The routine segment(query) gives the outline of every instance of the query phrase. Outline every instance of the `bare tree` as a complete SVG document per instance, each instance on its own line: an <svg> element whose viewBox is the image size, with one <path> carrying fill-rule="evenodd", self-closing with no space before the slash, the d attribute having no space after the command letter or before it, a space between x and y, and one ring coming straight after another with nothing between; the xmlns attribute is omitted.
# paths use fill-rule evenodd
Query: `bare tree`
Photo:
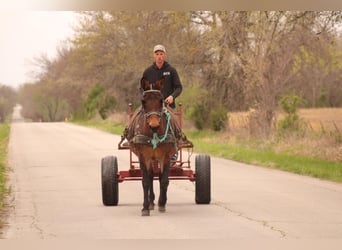
<svg viewBox="0 0 342 250"><path fill-rule="evenodd" d="M341 23L341 12L281 11L127 11L95 11L84 12L82 21L70 46L60 49L58 56L53 60L42 57L39 63L42 69L37 82L37 87L27 87L24 92L32 94L38 91L34 88L44 89L44 93L66 100L72 113L82 108L83 100L94 85L99 82L105 87L107 92L117 100L117 109L126 111L128 102L139 104L138 85L143 69L152 62L152 47L158 43L163 43L168 49L168 60L178 69L184 88L183 96L188 108L200 104L208 110L221 106L228 111L256 108L258 123L261 127L262 134L267 134L271 130L275 112L281 97L291 91L299 92L314 106L325 92L330 103L340 103L342 93L338 91L341 78L341 49L336 42L336 26Z"/></svg>

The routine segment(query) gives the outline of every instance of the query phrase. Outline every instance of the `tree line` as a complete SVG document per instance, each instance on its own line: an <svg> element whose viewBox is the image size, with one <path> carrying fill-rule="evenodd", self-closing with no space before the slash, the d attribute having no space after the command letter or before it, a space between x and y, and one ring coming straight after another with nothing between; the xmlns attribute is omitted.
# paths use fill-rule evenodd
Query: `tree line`
<svg viewBox="0 0 342 250"><path fill-rule="evenodd" d="M342 39L341 34L342 12L338 11L152 11L96 11L92 12L81 12L79 25L75 29L75 37L65 43L58 51L58 56L52 59L42 56L35 61L39 69L36 82L23 84L18 92L18 97L23 106L23 114L33 120L56 121L68 118L87 119L98 113L104 118L111 112L127 110L128 103L138 106L140 102L139 83L143 70L152 63L152 49L155 44L165 44L168 54L168 61L178 70L184 89L177 101L182 103L187 116L195 121L197 128L206 127L206 121L217 121L228 112L256 109L259 122L267 130L283 96L292 94L300 97L302 107L342 107Z"/></svg>
<svg viewBox="0 0 342 250"><path fill-rule="evenodd" d="M0 123L2 123L7 122L10 115L12 114L14 106L16 105L17 99L17 94L15 90L12 87L0 84Z"/></svg>

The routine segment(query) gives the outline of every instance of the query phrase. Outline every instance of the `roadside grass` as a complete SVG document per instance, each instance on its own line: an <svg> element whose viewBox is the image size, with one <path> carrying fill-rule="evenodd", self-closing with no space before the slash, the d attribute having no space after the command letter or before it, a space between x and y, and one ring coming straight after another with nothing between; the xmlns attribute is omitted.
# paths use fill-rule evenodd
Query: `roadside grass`
<svg viewBox="0 0 342 250"><path fill-rule="evenodd" d="M10 128L11 127L7 124L2 124L1 122L0 127L0 228L2 228L3 223L1 220L2 216L1 216L4 212L6 207L5 198L9 191L6 187L6 177L7 161L6 163L7 157L7 150L9 138Z"/></svg>
<svg viewBox="0 0 342 250"><path fill-rule="evenodd" d="M261 147L255 146L255 142L249 145L245 141L243 144L239 143L226 143L222 142L223 133L217 132L192 130L188 131L184 130L184 132L188 138L194 145L194 151L197 153L207 154L214 157L220 157L250 164L266 167L278 169L302 175L305 175L327 180L338 182L342 182L342 162L331 161L295 154L276 152L270 147ZM103 121L95 120L97 121L83 122L74 122L81 125L93 127L116 134L122 135L125 126L121 124L113 122L113 120L107 120Z"/></svg>
<svg viewBox="0 0 342 250"><path fill-rule="evenodd" d="M305 175L327 180L338 182L342 182L342 163L307 157L306 156L296 155L274 152L268 149L255 149L239 145L233 145L218 143L208 142L195 138L191 141L194 143L194 151L201 153L233 160L250 164L273 168L298 174ZM189 138L193 138L190 135Z"/></svg>
<svg viewBox="0 0 342 250"><path fill-rule="evenodd" d="M88 121L72 121L73 123L84 126L92 127L105 131L115 134L121 135L123 133L125 126L121 124L113 122L113 120L90 120Z"/></svg>

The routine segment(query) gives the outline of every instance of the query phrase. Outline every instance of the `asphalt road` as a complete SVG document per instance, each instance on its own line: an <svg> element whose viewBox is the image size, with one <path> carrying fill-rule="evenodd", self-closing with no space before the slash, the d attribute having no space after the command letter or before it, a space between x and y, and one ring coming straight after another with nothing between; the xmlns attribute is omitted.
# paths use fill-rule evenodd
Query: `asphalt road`
<svg viewBox="0 0 342 250"><path fill-rule="evenodd" d="M191 181L170 181L167 209L166 213L159 213L157 209L151 212L151 217L141 217L142 199L142 187L140 181L119 183L119 205L114 207L103 206L101 195L101 177L100 166L101 158L108 155L114 155L118 157L119 170L127 170L129 166L128 151L116 149L120 137L96 130L67 123L32 123L14 122L12 126L9 146L10 184L12 190L10 215L2 237L6 239L198 239L342 239L342 184L329 182L275 170L248 165L218 158L211 157L212 177L212 200L210 205L195 205L195 185ZM190 159L194 161L194 154ZM157 195L158 186L156 181Z"/></svg>

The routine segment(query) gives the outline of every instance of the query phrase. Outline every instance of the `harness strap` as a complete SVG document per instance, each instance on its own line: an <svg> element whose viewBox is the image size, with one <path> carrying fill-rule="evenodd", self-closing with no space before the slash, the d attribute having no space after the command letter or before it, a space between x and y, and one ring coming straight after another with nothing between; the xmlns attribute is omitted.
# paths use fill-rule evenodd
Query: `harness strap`
<svg viewBox="0 0 342 250"><path fill-rule="evenodd" d="M145 114L145 118L146 116L147 118L151 116L152 115L156 115L160 117L161 117L162 112L152 111L153 112L148 112Z"/></svg>
<svg viewBox="0 0 342 250"><path fill-rule="evenodd" d="M125 136L131 144L144 144L151 145L154 149L161 143L169 143L174 142L174 146L176 151L178 151L177 140L172 126L171 125L171 115L167 109L163 108L163 111L158 114L163 113L164 113L166 118L166 122L167 122L165 131L163 135L159 136L158 135L157 133L153 133L153 135L151 139L150 137L140 134L141 124L143 121L143 116L140 109L137 115L133 120L130 125L125 134ZM135 120L138 119L137 121Z"/></svg>
<svg viewBox="0 0 342 250"><path fill-rule="evenodd" d="M152 140L149 136L138 134L139 135L135 135L130 141L129 139L129 143L133 145L136 144L140 144L151 145L152 147ZM165 143L169 143L174 142L174 138L169 134L164 142Z"/></svg>

